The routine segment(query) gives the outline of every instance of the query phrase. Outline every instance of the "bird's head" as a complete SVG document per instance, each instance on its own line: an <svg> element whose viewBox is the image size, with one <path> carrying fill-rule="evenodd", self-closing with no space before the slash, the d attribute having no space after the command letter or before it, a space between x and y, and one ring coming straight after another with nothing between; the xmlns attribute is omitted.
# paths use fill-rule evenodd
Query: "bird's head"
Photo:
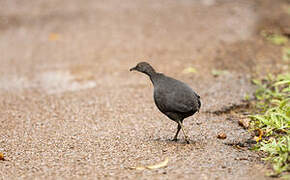
<svg viewBox="0 0 290 180"><path fill-rule="evenodd" d="M141 72L146 74L150 76L156 73L152 66L148 63L146 62L141 62L139 63L134 67L130 69L130 71L134 71L133 70Z"/></svg>

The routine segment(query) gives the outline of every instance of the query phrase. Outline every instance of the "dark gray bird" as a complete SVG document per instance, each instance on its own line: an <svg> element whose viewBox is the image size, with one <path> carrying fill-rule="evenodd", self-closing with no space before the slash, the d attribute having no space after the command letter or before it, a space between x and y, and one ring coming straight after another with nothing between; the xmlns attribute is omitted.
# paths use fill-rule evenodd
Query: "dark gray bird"
<svg viewBox="0 0 290 180"><path fill-rule="evenodd" d="M201 107L200 96L196 93L186 84L180 81L156 72L150 64L146 62L140 62L134 67L129 70L131 71L135 70L145 74L149 76L152 83L154 87L154 100L156 105L160 111L172 120L178 123L177 131L172 141L177 141L177 137L181 128L183 132L186 142L189 143L188 138L184 130L183 123L182 125L184 119L194 114L199 111L200 107Z"/></svg>

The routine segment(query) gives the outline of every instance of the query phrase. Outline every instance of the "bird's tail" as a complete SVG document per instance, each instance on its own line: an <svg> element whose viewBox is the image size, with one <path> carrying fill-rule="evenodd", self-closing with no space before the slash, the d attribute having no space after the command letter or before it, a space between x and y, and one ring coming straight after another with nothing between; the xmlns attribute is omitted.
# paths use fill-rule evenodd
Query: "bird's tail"
<svg viewBox="0 0 290 180"><path fill-rule="evenodd" d="M200 98L199 96L198 101L198 109L197 111L198 113L201 107L201 102L199 98Z"/></svg>

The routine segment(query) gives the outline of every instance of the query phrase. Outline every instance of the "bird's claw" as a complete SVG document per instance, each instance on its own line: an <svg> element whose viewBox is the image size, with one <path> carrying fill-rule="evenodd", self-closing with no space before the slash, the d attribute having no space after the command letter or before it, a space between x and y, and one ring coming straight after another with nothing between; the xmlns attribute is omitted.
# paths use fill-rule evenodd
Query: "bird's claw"
<svg viewBox="0 0 290 180"><path fill-rule="evenodd" d="M189 141L187 136L185 136L185 142L188 144L190 144L190 141Z"/></svg>
<svg viewBox="0 0 290 180"><path fill-rule="evenodd" d="M173 138L175 139L172 139L172 141L177 142L177 138Z"/></svg>

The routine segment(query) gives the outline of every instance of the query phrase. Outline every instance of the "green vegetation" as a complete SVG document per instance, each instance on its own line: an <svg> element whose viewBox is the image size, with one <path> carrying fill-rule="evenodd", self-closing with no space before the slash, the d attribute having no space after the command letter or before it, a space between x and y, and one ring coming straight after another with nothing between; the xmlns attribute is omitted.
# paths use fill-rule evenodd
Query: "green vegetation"
<svg viewBox="0 0 290 180"><path fill-rule="evenodd" d="M251 125L253 129L259 131L262 138L261 142L259 137L257 140L258 142L254 149L265 152L266 156L267 157L263 159L272 163L274 172L272 175L277 176L284 172L290 171L290 114L290 72L285 74L279 75L277 77L270 75L265 79L261 80L252 80L258 87L256 91L255 96L257 100L255 107L257 114L251 116L252 121Z"/></svg>
<svg viewBox="0 0 290 180"><path fill-rule="evenodd" d="M211 72L214 77L217 77L221 75L227 74L230 73L226 70L221 70L213 69Z"/></svg>
<svg viewBox="0 0 290 180"><path fill-rule="evenodd" d="M265 31L261 31L261 35L267 39L265 40L267 40L273 44L278 45L284 45L288 42L288 38L286 36L279 34L277 34L269 33Z"/></svg>
<svg viewBox="0 0 290 180"><path fill-rule="evenodd" d="M284 47L282 50L282 57L283 61L287 62L290 61L290 47Z"/></svg>

